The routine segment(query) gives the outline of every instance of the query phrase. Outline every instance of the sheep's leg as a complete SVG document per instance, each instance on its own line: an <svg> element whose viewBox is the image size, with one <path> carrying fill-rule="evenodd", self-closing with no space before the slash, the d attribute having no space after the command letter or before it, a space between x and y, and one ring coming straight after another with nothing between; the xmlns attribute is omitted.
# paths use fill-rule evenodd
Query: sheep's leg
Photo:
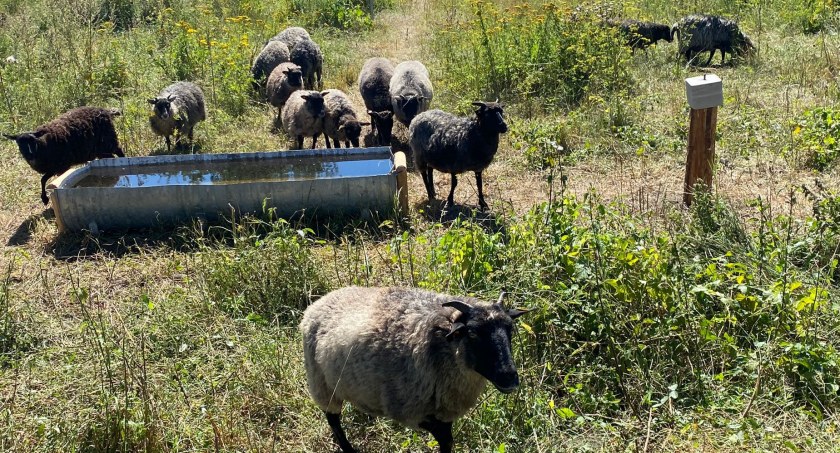
<svg viewBox="0 0 840 453"><path fill-rule="evenodd" d="M304 139L305 138L301 135L297 135L297 148L295 149L303 149Z"/></svg>
<svg viewBox="0 0 840 453"><path fill-rule="evenodd" d="M171 141L168 135L166 137L165 135L165 140L167 148L167 153L171 152Z"/></svg>
<svg viewBox="0 0 840 453"><path fill-rule="evenodd" d="M311 149L315 149L316 148L317 140L319 134L317 134L313 136L313 139ZM326 135L325 134L325 139L327 139Z"/></svg>
<svg viewBox="0 0 840 453"><path fill-rule="evenodd" d="M705 64L705 66L709 66L711 62L716 51L714 48L710 50L709 58Z"/></svg>
<svg viewBox="0 0 840 453"><path fill-rule="evenodd" d="M451 189L447 199L447 203L446 204L450 207L454 205L454 192L457 185L457 177L455 173L451 173Z"/></svg>
<svg viewBox="0 0 840 453"><path fill-rule="evenodd" d="M332 414L326 411L325 413L328 423L332 430L336 441L341 449L343 453L356 453L356 451L349 442L341 425L340 414Z"/></svg>
<svg viewBox="0 0 840 453"><path fill-rule="evenodd" d="M44 174L41 179L41 199L44 205L47 205L49 202L48 196L47 198L45 187L48 180L52 175L48 173L49 174Z"/></svg>
<svg viewBox="0 0 840 453"><path fill-rule="evenodd" d="M451 453L453 445L452 422L448 423L442 422L432 417L429 421L425 421L419 424L419 427L430 432L437 441L439 445L440 453Z"/></svg>
<svg viewBox="0 0 840 453"><path fill-rule="evenodd" d="M724 64L726 52L723 50L721 50L721 66L725 65Z"/></svg>
<svg viewBox="0 0 840 453"><path fill-rule="evenodd" d="M325 134L324 135L325 141L325 145L327 149L330 149L331 147L331 142L329 137ZM333 142L337 144L337 143L334 139ZM337 145L336 147L338 147ZM314 149L314 146L313 147Z"/></svg>
<svg viewBox="0 0 840 453"><path fill-rule="evenodd" d="M424 183L427 193L429 200L434 200L435 196L433 183L433 179L432 173L433 169L418 164L418 169L420 173Z"/></svg>
<svg viewBox="0 0 840 453"><path fill-rule="evenodd" d="M351 142L348 140L345 141L345 146L346 148L350 148L351 146Z"/></svg>
<svg viewBox="0 0 840 453"><path fill-rule="evenodd" d="M484 199L483 191L482 176L482 172L478 171L480 172L475 172L475 176L478 190L479 205L482 210L487 210L488 206Z"/></svg>

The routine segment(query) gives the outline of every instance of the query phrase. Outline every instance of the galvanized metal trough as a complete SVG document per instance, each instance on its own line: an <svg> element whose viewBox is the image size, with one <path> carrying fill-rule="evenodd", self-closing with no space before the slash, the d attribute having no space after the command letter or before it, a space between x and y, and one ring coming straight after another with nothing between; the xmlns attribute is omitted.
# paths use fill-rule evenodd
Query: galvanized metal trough
<svg viewBox="0 0 840 453"><path fill-rule="evenodd" d="M328 149L222 154L174 155L104 159L96 160L64 173L52 182L51 200L59 230L88 230L96 232L101 230L146 227L183 222L195 218L212 220L233 214L259 213L273 208L278 216L287 217L302 213L324 216L357 216L366 218L376 214L382 217L391 217L408 209L405 154L399 152L393 155L389 147L373 148Z"/></svg>

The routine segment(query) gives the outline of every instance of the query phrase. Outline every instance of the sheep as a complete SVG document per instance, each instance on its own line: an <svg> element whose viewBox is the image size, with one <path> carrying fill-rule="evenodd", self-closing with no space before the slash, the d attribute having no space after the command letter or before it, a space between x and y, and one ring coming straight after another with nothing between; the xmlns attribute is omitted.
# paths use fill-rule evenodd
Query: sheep
<svg viewBox="0 0 840 453"><path fill-rule="evenodd" d="M45 206L50 202L46 194L46 183L50 177L62 174L74 165L81 164L97 158L118 157L125 156L120 146L113 122L113 118L120 115L120 111L116 109L93 107L81 107L67 111L51 121L38 127L33 131L14 135L2 134L5 138L16 141L22 156L33 170L43 175L41 181L41 199Z"/></svg>
<svg viewBox="0 0 840 453"><path fill-rule="evenodd" d="M269 41L254 60L251 71L254 79L253 84L254 88L258 91L265 87L267 79L272 72L279 64L290 61L290 52L288 46L284 43L280 41Z"/></svg>
<svg viewBox="0 0 840 453"><path fill-rule="evenodd" d="M622 35L626 40L626 44L635 52L636 48L644 50L651 45L655 44L660 40L664 40L668 42L672 42L671 26L652 22L644 22L630 19L620 20L612 19L607 21L607 25L618 28Z"/></svg>
<svg viewBox="0 0 840 453"><path fill-rule="evenodd" d="M290 62L286 62L278 65L271 73L268 79L266 89L268 99L271 105L278 108L277 120L278 124L282 124L281 119L282 109L292 92L303 89L303 81L301 69L298 65Z"/></svg>
<svg viewBox="0 0 840 453"><path fill-rule="evenodd" d="M329 293L307 308L299 327L303 335L304 357L308 388L312 398L324 413L340 448L345 453L356 452L343 431L340 418L344 400L372 416L386 416L410 428L428 430L438 442L441 453L451 453L453 445L452 423L476 404L488 381L504 394L513 392L520 385L511 350L511 335L514 320L529 310L506 309L502 304L502 296L495 305L467 297L456 297L413 288L384 287L380 288L345 287Z"/></svg>
<svg viewBox="0 0 840 453"><path fill-rule="evenodd" d="M296 45L305 40L312 40L309 34L303 27L289 27L271 38L269 41L277 41L285 43L289 50L293 50Z"/></svg>
<svg viewBox="0 0 840 453"><path fill-rule="evenodd" d="M371 124L368 122L362 122L358 121L350 100L348 96L340 90L334 89L323 91L324 102L326 111L324 119L324 134L327 148L330 148L330 139L332 139L336 149L341 147L340 141L344 141L346 147L359 147L359 139L363 127Z"/></svg>
<svg viewBox="0 0 840 453"><path fill-rule="evenodd" d="M710 52L706 65L710 64L716 50L721 49L721 66L724 62L727 51L732 55L743 55L751 53L755 48L750 38L739 30L737 23L719 16L701 15L690 15L675 23L672 28L672 34L677 37L679 44L679 52L691 63L693 58L692 54L706 51Z"/></svg>
<svg viewBox="0 0 840 453"><path fill-rule="evenodd" d="M414 117L428 109L433 97L433 91L428 71L423 64L418 61L405 61L396 66L393 76L390 81L389 92L392 104L392 109L397 120L408 126Z"/></svg>
<svg viewBox="0 0 840 453"><path fill-rule="evenodd" d="M171 149L170 136L177 132L176 147L181 135L187 134L191 145L193 140L193 129L197 123L206 119L206 113L204 95L200 87L190 82L179 81L174 83L163 89L157 97L148 99L147 102L153 106L153 112L149 119L153 132L165 138L168 153Z"/></svg>
<svg viewBox="0 0 840 453"><path fill-rule="evenodd" d="M321 81L323 62L323 56L320 47L314 42L310 40L302 40L291 50L290 61L300 66L304 77L304 84L305 88L310 90L316 88L316 78L319 89L322 85Z"/></svg>
<svg viewBox="0 0 840 453"><path fill-rule="evenodd" d="M323 125L325 113L324 94L314 91L299 90L293 92L282 109L282 123L291 138L296 140L297 149L302 149L304 137L313 136L312 149L316 148L317 138L323 131Z"/></svg>
<svg viewBox="0 0 840 453"><path fill-rule="evenodd" d="M508 131L503 116L503 105L497 102L472 102L477 108L474 118L458 117L439 110L433 110L422 113L414 119L409 127L409 145L414 156L416 166L422 176L430 202L435 198L435 192L433 178L433 169L451 174L451 189L445 207L453 205L454 190L457 184L456 174L474 170L478 189L479 205L485 211L488 207L483 197L482 171L489 166L498 148L500 134Z"/></svg>
<svg viewBox="0 0 840 453"><path fill-rule="evenodd" d="M359 74L358 82L360 93L368 113L371 118L372 129L377 136L379 145L386 145L390 143L393 124L393 109L390 94L390 82L394 73L394 68L388 59L376 57L366 60Z"/></svg>

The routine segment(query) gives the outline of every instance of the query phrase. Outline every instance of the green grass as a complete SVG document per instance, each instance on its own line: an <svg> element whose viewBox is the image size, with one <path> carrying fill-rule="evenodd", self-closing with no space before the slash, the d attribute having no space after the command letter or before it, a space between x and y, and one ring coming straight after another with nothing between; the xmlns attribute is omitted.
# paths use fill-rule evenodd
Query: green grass
<svg viewBox="0 0 840 453"><path fill-rule="evenodd" d="M207 93L209 118L195 129L201 153L283 149L287 139L271 132L272 109L249 92L248 65L262 42L288 25L306 25L325 52L325 85L356 95L355 79L365 58L378 55L426 61L436 90L435 107L467 114L472 100L502 97L511 129L485 179L491 214L471 213L477 197L471 176L462 177L455 199L465 205L458 220L426 204L419 176L410 175L412 213L406 224L307 223L253 217L219 224L101 235L57 234L53 217L37 200L38 180L9 141L0 143L0 222L6 243L0 257L0 451L334 451L327 424L307 395L297 323L304 306L332 289L348 285L410 285L494 300L503 289L515 305L536 307L519 325L513 347L524 385L507 397L491 390L455 427L458 451L836 451L840 393L838 251L840 214L833 107L837 102L836 66L839 56L833 2L626 1L577 7L572 2L539 0L375 2L375 17L367 15L367 2L320 0L313 2L107 0L67 5L40 0L0 2L0 132L28 130L66 109L87 103L121 107L117 130L130 156L160 153L166 148L148 128L146 99L177 78L195 80ZM607 13L669 23L690 12L703 11L734 17L759 46L758 56L738 65L711 68L724 79L725 101L718 116L716 195L700 195L691 210L679 205L688 113L682 79L699 73L677 59L673 43L631 54L614 34L598 25L598 14ZM349 438L363 451L435 451L430 437L348 408L344 413ZM1 62L15 54L16 65Z"/></svg>

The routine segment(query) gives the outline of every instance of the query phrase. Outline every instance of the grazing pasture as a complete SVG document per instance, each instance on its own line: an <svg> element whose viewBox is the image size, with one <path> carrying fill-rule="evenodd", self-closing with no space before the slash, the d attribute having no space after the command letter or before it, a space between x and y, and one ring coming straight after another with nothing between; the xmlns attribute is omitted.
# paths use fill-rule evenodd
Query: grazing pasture
<svg viewBox="0 0 840 453"><path fill-rule="evenodd" d="M429 108L474 118L477 101L503 103L507 130L490 165L482 173L487 210L481 210L474 178L461 177L451 206L429 199L420 173L409 173L411 211L403 222L383 219L284 220L271 214L152 230L58 234L52 209L40 202L39 178L12 141L0 140L0 451L336 451L329 426L308 393L299 325L304 309L321 296L345 286L405 286L493 301L505 290L510 306L536 309L514 322L512 348L521 386L507 396L490 387L454 426L457 451L492 452L616 451L836 451L840 403L840 278L837 273L840 238L840 116L838 6L832 1L772 0L763 2L631 0L580 4L569 0L194 0L0 0L0 133L29 132L70 109L87 105L121 110L113 122L125 155L167 154L166 143L149 127L150 98L175 81L191 81L203 90L207 113L184 152L215 153L286 149L293 143L276 124L277 112L254 87L252 63L267 41L288 26L304 26L323 53L322 88L347 92L358 119L368 121L357 81L365 60L422 61L435 91ZM712 59L710 68L685 62L674 39L634 51L610 19L672 24L693 13L718 15L736 22L756 48L751 52ZM700 193L691 209L681 205L688 117L684 78L714 72L724 81L724 104L718 112L716 179L712 193ZM433 437L345 406L341 422L359 451L437 451ZM391 145L408 151L407 128L395 121ZM449 176L438 172L436 192L448 191Z"/></svg>

